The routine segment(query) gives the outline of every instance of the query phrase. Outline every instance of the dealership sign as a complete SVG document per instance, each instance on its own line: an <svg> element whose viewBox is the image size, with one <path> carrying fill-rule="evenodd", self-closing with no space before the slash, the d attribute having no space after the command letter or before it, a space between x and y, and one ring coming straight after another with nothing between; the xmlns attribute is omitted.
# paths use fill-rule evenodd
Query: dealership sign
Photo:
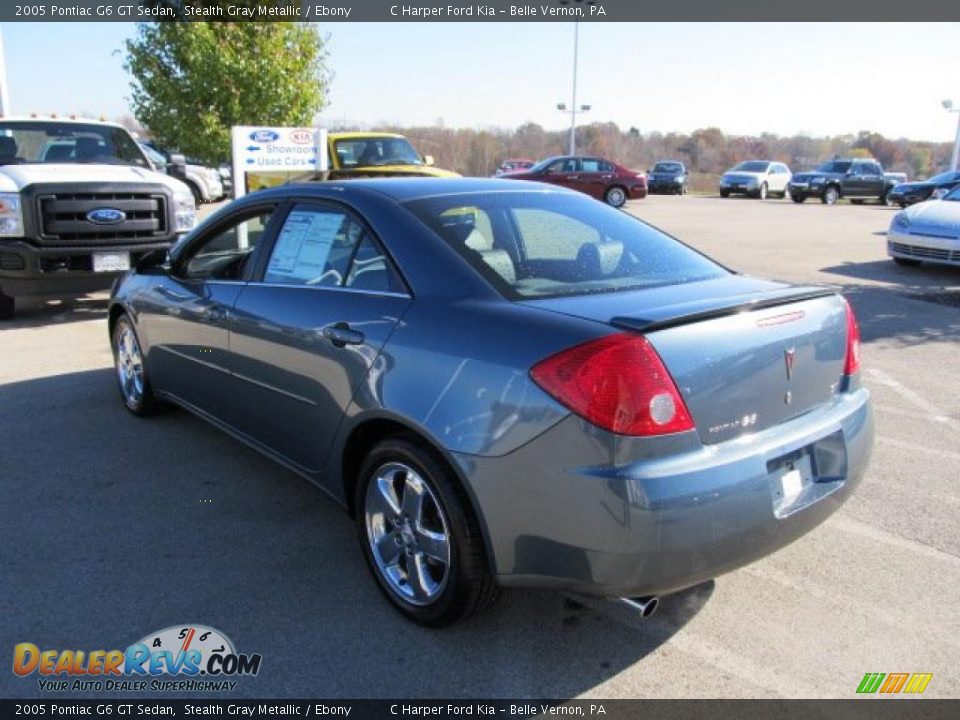
<svg viewBox="0 0 960 720"><path fill-rule="evenodd" d="M328 166L326 145L327 131L319 128L295 127L233 126L232 131L232 156L234 187L234 197L240 197L253 190L317 172L325 172Z"/></svg>

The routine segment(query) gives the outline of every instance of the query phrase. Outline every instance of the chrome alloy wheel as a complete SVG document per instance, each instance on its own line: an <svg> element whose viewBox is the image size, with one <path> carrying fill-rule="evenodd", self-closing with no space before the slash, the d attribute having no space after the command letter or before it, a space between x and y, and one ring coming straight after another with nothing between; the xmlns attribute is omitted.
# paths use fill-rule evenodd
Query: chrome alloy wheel
<svg viewBox="0 0 960 720"><path fill-rule="evenodd" d="M417 471L402 463L390 462L378 468L367 488L365 500L365 522L368 542L377 568L391 590L408 603L420 606L431 604L444 591L450 571L450 538L449 525L442 508L430 486Z"/></svg>
<svg viewBox="0 0 960 720"><path fill-rule="evenodd" d="M117 342L115 362L117 375L122 395L128 405L136 405L142 400L144 392L144 382L142 356L139 344L134 331L126 324L119 335Z"/></svg>

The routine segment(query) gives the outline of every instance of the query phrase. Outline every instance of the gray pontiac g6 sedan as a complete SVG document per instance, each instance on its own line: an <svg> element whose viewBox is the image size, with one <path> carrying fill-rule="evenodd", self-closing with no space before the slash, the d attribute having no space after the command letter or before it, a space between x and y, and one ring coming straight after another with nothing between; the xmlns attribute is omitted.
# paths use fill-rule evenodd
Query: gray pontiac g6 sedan
<svg viewBox="0 0 960 720"><path fill-rule="evenodd" d="M697 584L769 554L817 526L843 503L864 474L873 441L868 391L860 384L859 331L850 305L831 288L788 285L740 276L630 215L572 191L522 181L418 178L358 180L290 185L254 193L221 210L170 249L147 257L115 285L108 317L121 399L134 415L148 415L167 402L185 407L318 485L355 517L365 558L384 595L407 617L425 625L445 625L487 606L501 586L534 586L624 600L643 613L653 612L658 596Z"/></svg>

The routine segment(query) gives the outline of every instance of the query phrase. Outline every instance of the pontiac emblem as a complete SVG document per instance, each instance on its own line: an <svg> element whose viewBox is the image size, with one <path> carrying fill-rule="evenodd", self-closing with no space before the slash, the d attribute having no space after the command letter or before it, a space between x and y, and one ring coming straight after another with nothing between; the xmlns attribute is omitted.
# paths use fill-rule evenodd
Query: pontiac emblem
<svg viewBox="0 0 960 720"><path fill-rule="evenodd" d="M787 378L788 380L792 379L795 360L795 348L789 348L784 351L786 368Z"/></svg>

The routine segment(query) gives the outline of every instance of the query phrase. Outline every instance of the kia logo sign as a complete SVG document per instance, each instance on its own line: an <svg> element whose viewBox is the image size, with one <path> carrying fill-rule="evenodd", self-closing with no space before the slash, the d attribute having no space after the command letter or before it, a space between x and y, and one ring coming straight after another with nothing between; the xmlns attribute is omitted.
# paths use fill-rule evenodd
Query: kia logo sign
<svg viewBox="0 0 960 720"><path fill-rule="evenodd" d="M120 223L126 219L126 215L123 211L113 208L98 208L88 212L85 217L89 222L100 225L108 225Z"/></svg>
<svg viewBox="0 0 960 720"><path fill-rule="evenodd" d="M293 130L289 133L289 137L292 142L298 144L309 144L313 142L313 132L305 129L296 129L298 130Z"/></svg>
<svg viewBox="0 0 960 720"><path fill-rule="evenodd" d="M279 139L279 135L276 131L264 129L250 132L249 138L253 141L259 143L270 143Z"/></svg>

